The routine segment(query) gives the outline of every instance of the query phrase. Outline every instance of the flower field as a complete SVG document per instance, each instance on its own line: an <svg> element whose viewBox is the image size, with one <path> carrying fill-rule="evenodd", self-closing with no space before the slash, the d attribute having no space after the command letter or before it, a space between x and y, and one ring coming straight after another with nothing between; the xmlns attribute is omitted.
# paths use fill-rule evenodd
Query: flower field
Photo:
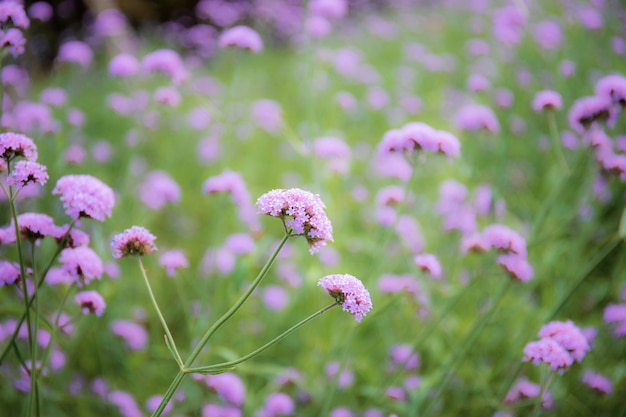
<svg viewBox="0 0 626 417"><path fill-rule="evenodd" d="M24 2L7 0L0 2L0 56L2 95L0 150L0 415L7 416L389 417L432 416L626 416L626 258L626 7L615 0L504 1L488 0L405 1L290 0L201 0L185 13L160 22L138 22L131 11L94 1L76 24L77 2ZM58 45L44 33L55 28Z"/></svg>

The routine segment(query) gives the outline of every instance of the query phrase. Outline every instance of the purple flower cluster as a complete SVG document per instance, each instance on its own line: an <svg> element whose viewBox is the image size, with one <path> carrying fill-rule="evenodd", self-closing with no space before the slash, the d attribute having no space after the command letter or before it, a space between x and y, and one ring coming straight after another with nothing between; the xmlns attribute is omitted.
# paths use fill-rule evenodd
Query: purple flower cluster
<svg viewBox="0 0 626 417"><path fill-rule="evenodd" d="M112 209L115 203L115 196L113 190L100 180L90 175L67 175L60 178L57 182L51 194L59 195L64 207L66 213L74 219L85 218L90 218L104 222L105 216L110 217Z"/></svg>
<svg viewBox="0 0 626 417"><path fill-rule="evenodd" d="M564 370L570 367L574 361L581 362L586 353L590 350L589 342L579 328L571 321L562 322L560 321L553 321L543 326L538 333L539 340L528 343L524 349L524 361L531 361L536 365L540 363L546 363L553 371L558 370Z"/></svg>
<svg viewBox="0 0 626 417"><path fill-rule="evenodd" d="M456 137L450 133L445 131L437 130L424 123L418 122L411 122L398 129L393 129L386 132L378 146L378 150L382 153L399 152L411 153L415 151L422 151L432 153L439 153L451 157L458 157L460 150L460 143Z"/></svg>
<svg viewBox="0 0 626 417"><path fill-rule="evenodd" d="M358 278L348 274L335 274L322 277L317 284L329 293L328 294L336 300L337 304L341 305L343 310L353 315L357 322L360 322L365 315L371 310L372 304L369 292Z"/></svg>
<svg viewBox="0 0 626 417"><path fill-rule="evenodd" d="M37 149L32 139L22 134L10 132L3 133L0 133L0 156L7 164L17 157L22 157L28 161L36 161L38 157Z"/></svg>
<svg viewBox="0 0 626 417"><path fill-rule="evenodd" d="M18 191L30 185L35 184L44 185L49 178L46 167L36 162L25 160L21 160L16 162L11 173L7 179L7 184L15 187Z"/></svg>
<svg viewBox="0 0 626 417"><path fill-rule="evenodd" d="M91 249L85 246L81 246L73 248L66 248L61 251L59 259L62 265L62 270L71 277L72 281L76 283L79 288L90 283L94 279L100 279L103 273L103 264L99 256Z"/></svg>
<svg viewBox="0 0 626 417"><path fill-rule="evenodd" d="M604 310L603 314L603 318L606 323L614 326L613 333L616 337L622 337L626 336L626 304L609 304Z"/></svg>
<svg viewBox="0 0 626 417"><path fill-rule="evenodd" d="M157 248L154 244L155 236L151 234L148 230L140 226L132 226L132 227L113 237L110 243L113 255L113 258L117 259L129 256L143 256L151 253Z"/></svg>
<svg viewBox="0 0 626 417"><path fill-rule="evenodd" d="M263 48L263 42L259 34L254 30L247 26L239 25L226 30L220 35L218 42L220 47L224 48L229 47L234 47L248 50L254 53L260 52Z"/></svg>
<svg viewBox="0 0 626 417"><path fill-rule="evenodd" d="M165 268L168 276L173 277L177 269L186 268L188 267L188 261L183 251L177 249L173 249L161 253L159 257L159 265Z"/></svg>
<svg viewBox="0 0 626 417"><path fill-rule="evenodd" d="M610 380L604 376L598 373L588 370L586 370L581 377L581 381L593 390L601 394L607 395L612 393L612 384Z"/></svg>
<svg viewBox="0 0 626 417"><path fill-rule="evenodd" d="M537 93L534 98L532 104L532 108L537 112L548 110L560 110L562 107L562 100L561 96L558 92L551 90L544 90Z"/></svg>
<svg viewBox="0 0 626 417"><path fill-rule="evenodd" d="M490 133L498 133L500 129L500 125L496 116L491 108L485 106L474 104L467 105L458 110L454 119L456 127L460 130L473 131L485 130Z"/></svg>
<svg viewBox="0 0 626 417"><path fill-rule="evenodd" d="M258 209L258 213L280 218L291 234L305 237L309 245L309 250L311 254L315 253L329 241L333 241L332 226L324 210L325 206L318 195L296 188L290 189L275 189L268 192L259 197L256 204Z"/></svg>
<svg viewBox="0 0 626 417"><path fill-rule="evenodd" d="M80 292L75 295L75 301L80 307L83 313L86 314L91 313L97 316L101 316L106 306L105 302L101 295L96 291L90 290L92 291L84 291Z"/></svg>

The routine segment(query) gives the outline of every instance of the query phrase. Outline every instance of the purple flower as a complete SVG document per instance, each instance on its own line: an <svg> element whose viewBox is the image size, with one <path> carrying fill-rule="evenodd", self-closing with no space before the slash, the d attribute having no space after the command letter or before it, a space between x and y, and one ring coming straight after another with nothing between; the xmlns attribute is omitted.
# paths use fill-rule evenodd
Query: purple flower
<svg viewBox="0 0 626 417"><path fill-rule="evenodd" d="M45 166L33 161L21 160L16 163L7 180L7 184L14 187L18 190L22 189L26 186L39 183L40 185L44 185L47 181L49 177Z"/></svg>
<svg viewBox="0 0 626 417"><path fill-rule="evenodd" d="M233 406L227 405L221 405L209 403L203 406L202 411L202 417L217 417L215 416L224 417L242 417L242 411L238 408ZM228 2L223 4L229 4Z"/></svg>
<svg viewBox="0 0 626 417"><path fill-rule="evenodd" d="M282 310L287 306L289 299L287 291L283 288L277 285L271 285L262 290L262 299L265 305L269 310L278 311Z"/></svg>
<svg viewBox="0 0 626 417"><path fill-rule="evenodd" d="M146 73L159 73L169 77L175 84L178 84L186 79L188 75L183 63L178 53L169 49L160 49L148 54L142 59L141 66L142 70Z"/></svg>
<svg viewBox="0 0 626 417"><path fill-rule="evenodd" d="M145 406L146 410L150 413L153 413L158 407L163 398L163 396L159 395L153 395L146 400ZM164 415L168 414L171 410L174 404L170 401L165 407L162 413L162 415Z"/></svg>
<svg viewBox="0 0 626 417"><path fill-rule="evenodd" d="M595 92L598 97L604 97L609 99L614 103L619 103L622 107L626 107L626 77L620 74L613 74L606 76L597 81L595 88Z"/></svg>
<svg viewBox="0 0 626 417"><path fill-rule="evenodd" d="M483 129L491 133L498 133L500 129L498 120L492 110L488 107L480 105L466 105L457 112L454 119L457 128L461 130L476 131Z"/></svg>
<svg viewBox="0 0 626 417"><path fill-rule="evenodd" d="M79 288L90 283L91 280L101 278L103 271L103 263L96 253L91 249L84 246L73 248L66 248L61 251L59 258L63 270L70 275Z"/></svg>
<svg viewBox="0 0 626 417"><path fill-rule="evenodd" d="M31 5L28 9L28 14L32 19L36 19L42 22L46 22L50 20L53 15L53 9L51 5L45 1L37 1Z"/></svg>
<svg viewBox="0 0 626 417"><path fill-rule="evenodd" d="M267 397L263 408L255 415L258 417L266 417L285 416L292 415L295 409L295 404L292 398L285 393L277 392L271 394Z"/></svg>
<svg viewBox="0 0 626 417"><path fill-rule="evenodd" d="M466 84L469 91L474 92L480 92L488 90L490 86L489 80L481 74L471 74L467 80Z"/></svg>
<svg viewBox="0 0 626 417"><path fill-rule="evenodd" d="M113 258L117 259L129 256L143 256L151 253L157 248L154 244L155 236L151 234L148 230L140 226L132 226L131 228L127 229L123 232L114 236L111 241L110 244L113 254Z"/></svg>
<svg viewBox="0 0 626 417"><path fill-rule="evenodd" d="M492 248L501 251L509 253L514 253L521 256L526 256L526 241L520 234L504 225L498 224L493 224L486 227L485 228L482 233L484 241Z"/></svg>
<svg viewBox="0 0 626 417"><path fill-rule="evenodd" d="M556 49L562 41L562 36L561 29L558 23L554 21L549 20L538 23L533 29L533 35L536 41L542 48L550 50Z"/></svg>
<svg viewBox="0 0 626 417"><path fill-rule="evenodd" d="M214 390L222 400L234 406L240 406L243 404L245 397L245 387L241 379L236 374L229 372L215 375L206 375L205 380L206 385Z"/></svg>
<svg viewBox="0 0 626 417"><path fill-rule="evenodd" d="M124 417L142 417L143 414L137 403L130 393L122 391L113 391L109 393L107 398L110 403L115 405L118 409L119 413Z"/></svg>
<svg viewBox="0 0 626 417"><path fill-rule="evenodd" d="M234 47L245 49L255 53L260 52L263 48L263 41L257 32L247 26L239 25L241 26L236 26L222 32L219 37L218 43L221 48Z"/></svg>
<svg viewBox="0 0 626 417"><path fill-rule="evenodd" d="M75 63L84 68L90 67L93 57L93 53L90 47L85 43L81 41L69 41L61 45L56 59L60 62Z"/></svg>
<svg viewBox="0 0 626 417"><path fill-rule="evenodd" d="M53 219L48 215L40 213L21 213L17 218L19 229L21 239L25 239L34 242L47 236L55 236L57 230ZM15 242L15 236L14 223L12 222L7 234L3 238L3 243L8 243Z"/></svg>
<svg viewBox="0 0 626 417"><path fill-rule="evenodd" d="M129 349L135 351L144 349L148 340L148 334L144 327L134 322L125 320L116 320L111 323L110 329L112 334L121 338L126 344Z"/></svg>
<svg viewBox="0 0 626 417"><path fill-rule="evenodd" d="M101 295L96 291L84 291L80 292L75 295L75 300L82 310L83 314L87 314L89 313L94 314L97 316L101 316L106 306L105 302Z"/></svg>
<svg viewBox="0 0 626 417"><path fill-rule="evenodd" d="M10 19L13 25L13 26L24 29L28 28L30 23L23 6L21 3L12 1L5 1L0 4L0 22L7 23ZM4 24L3 27L7 27Z"/></svg>
<svg viewBox="0 0 626 417"><path fill-rule="evenodd" d="M438 280L441 279L442 273L441 266L438 260L435 255L431 254L419 254L414 257L414 261L417 267L426 272L433 278Z"/></svg>
<svg viewBox="0 0 626 417"><path fill-rule="evenodd" d="M389 358L394 367L400 365L406 370L413 370L418 368L419 362L419 358L417 354L413 352L413 348L407 344L393 345L389 351Z"/></svg>
<svg viewBox="0 0 626 417"><path fill-rule="evenodd" d="M609 395L612 391L612 385L611 381L602 375L598 373L593 372L589 370L586 370L581 377L581 381L593 390L599 392L599 393Z"/></svg>
<svg viewBox="0 0 626 417"><path fill-rule="evenodd" d="M158 210L164 205L169 202L176 204L180 198L180 188L176 182L164 171L154 171L149 173L139 188L139 198L146 206L153 210Z"/></svg>
<svg viewBox="0 0 626 417"><path fill-rule="evenodd" d="M20 271L19 266L13 263L1 260L0 261L0 286L10 285L15 284L20 281Z"/></svg>
<svg viewBox="0 0 626 417"><path fill-rule="evenodd" d="M54 88L50 87L43 90L40 95L41 101L43 103L55 107L59 107L64 105L67 100L67 92L62 88Z"/></svg>
<svg viewBox="0 0 626 417"><path fill-rule="evenodd" d="M360 322L365 315L371 310L372 304L369 292L364 286L360 280L353 276L348 274L334 274L323 277L318 281L318 285L328 292L329 295L334 298L339 305L341 305L343 310L353 315L357 322Z"/></svg>
<svg viewBox="0 0 626 417"><path fill-rule="evenodd" d="M86 246L90 243L90 238L88 234L76 228L72 228L69 234L67 235L68 225L63 225L55 228L53 235L56 241L59 245L63 244L63 247L71 247ZM65 238L65 241L62 240Z"/></svg>
<svg viewBox="0 0 626 417"><path fill-rule="evenodd" d="M163 104L169 107L177 107L181 100L180 94L176 88L169 86L159 88L155 91L154 98L156 102Z"/></svg>
<svg viewBox="0 0 626 417"><path fill-rule="evenodd" d="M225 245L229 250L238 255L252 253L255 248L255 243L251 236L247 234L239 233L230 235L226 238Z"/></svg>
<svg viewBox="0 0 626 417"><path fill-rule="evenodd" d="M129 77L134 75L140 70L140 65L138 59L133 55L123 53L113 57L109 63L108 70L110 75L114 77Z"/></svg>
<svg viewBox="0 0 626 417"><path fill-rule="evenodd" d="M573 364L573 359L569 353L561 345L551 338L545 338L538 341L529 342L524 348L524 356L523 361L527 362L531 362L536 365L540 363L547 363L553 371L566 369Z"/></svg>
<svg viewBox="0 0 626 417"><path fill-rule="evenodd" d="M521 39L526 21L526 17L520 8L513 6L508 6L495 11L493 19L493 34L499 41L507 45L513 45L519 43Z"/></svg>
<svg viewBox="0 0 626 417"><path fill-rule="evenodd" d="M53 195L60 195L60 199L63 203L65 211L71 218L78 219L82 217L95 219L103 222L106 216L111 217L111 211L115 203L115 196L111 188L98 179L90 175L84 175L67 175L60 178L52 192Z"/></svg>
<svg viewBox="0 0 626 417"><path fill-rule="evenodd" d="M333 241L331 223L324 210L325 206L318 195L296 188L290 189L274 189L262 195L257 201L258 213L280 218L292 234L305 236L309 245L311 254L315 253L329 241ZM290 218L285 221L285 217Z"/></svg>
<svg viewBox="0 0 626 417"><path fill-rule="evenodd" d="M0 49L7 47L13 57L16 57L24 53L26 40L24 38L21 30L14 28L10 28L0 34Z"/></svg>
<svg viewBox="0 0 626 417"><path fill-rule="evenodd" d="M543 326L538 333L539 338L549 338L555 341L568 351L574 360L580 362L590 349L589 343L578 327L571 321L562 322L560 321L553 321Z"/></svg>
<svg viewBox="0 0 626 417"><path fill-rule="evenodd" d="M525 256L512 253L502 255L497 258L497 263L513 278L523 282L527 282L535 275L532 267L528 262Z"/></svg>
<svg viewBox="0 0 626 417"><path fill-rule="evenodd" d="M8 163L17 157L22 157L29 161L36 161L38 156L37 149L32 139L22 134L10 132L6 132L4 133L0 133L0 157Z"/></svg>
<svg viewBox="0 0 626 417"><path fill-rule="evenodd" d="M600 97L596 96L583 97L574 102L568 114L568 119L570 127L579 133L583 133L591 127L595 123L599 121L606 122L610 124L613 120L615 116L614 112L612 108L612 103L611 99L604 96Z"/></svg>
<svg viewBox="0 0 626 417"><path fill-rule="evenodd" d="M272 100L266 99L262 99L254 102L252 105L251 115L254 122L265 131L271 134L278 133L283 125L282 110L279 104Z"/></svg>
<svg viewBox="0 0 626 417"><path fill-rule="evenodd" d="M544 90L537 93L534 98L532 104L532 108L537 112L545 110L560 110L562 107L562 100L561 96L558 92L550 90Z"/></svg>
<svg viewBox="0 0 626 417"><path fill-rule="evenodd" d="M538 396L540 392L540 386L531 382L525 378L520 378L510 389L505 396L504 401L505 404L509 404L517 402L517 401Z"/></svg>
<svg viewBox="0 0 626 417"><path fill-rule="evenodd" d="M186 257L183 251L179 250L170 250L161 253L159 257L159 265L165 268L168 276L173 277L177 269L186 268L188 267L188 262Z"/></svg>

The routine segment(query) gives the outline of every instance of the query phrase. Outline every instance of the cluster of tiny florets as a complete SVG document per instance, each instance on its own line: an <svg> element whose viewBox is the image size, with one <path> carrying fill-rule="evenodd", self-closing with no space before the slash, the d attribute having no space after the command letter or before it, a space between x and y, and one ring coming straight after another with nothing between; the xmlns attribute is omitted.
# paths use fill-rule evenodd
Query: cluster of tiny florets
<svg viewBox="0 0 626 417"><path fill-rule="evenodd" d="M353 315L359 323L365 315L371 310L372 304L369 292L358 278L348 274L334 274L323 277L318 281L318 285L328 292L328 294L336 300L343 310Z"/></svg>

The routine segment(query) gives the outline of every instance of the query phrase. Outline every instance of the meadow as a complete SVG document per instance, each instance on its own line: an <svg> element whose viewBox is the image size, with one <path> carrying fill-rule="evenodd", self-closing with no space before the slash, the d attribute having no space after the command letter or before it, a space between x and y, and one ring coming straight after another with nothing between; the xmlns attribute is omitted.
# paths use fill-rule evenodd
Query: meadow
<svg viewBox="0 0 626 417"><path fill-rule="evenodd" d="M79 29L67 30L48 70L31 65L40 47L36 36L60 11L40 1L26 8L13 1L0 2L2 89L0 148L0 225L0 416L329 416L333 417L426 416L626 416L626 190L626 9L619 1L394 1L382 6L339 0L236 2L201 0L195 10L196 25L181 19L134 29L117 9L95 10Z"/></svg>

